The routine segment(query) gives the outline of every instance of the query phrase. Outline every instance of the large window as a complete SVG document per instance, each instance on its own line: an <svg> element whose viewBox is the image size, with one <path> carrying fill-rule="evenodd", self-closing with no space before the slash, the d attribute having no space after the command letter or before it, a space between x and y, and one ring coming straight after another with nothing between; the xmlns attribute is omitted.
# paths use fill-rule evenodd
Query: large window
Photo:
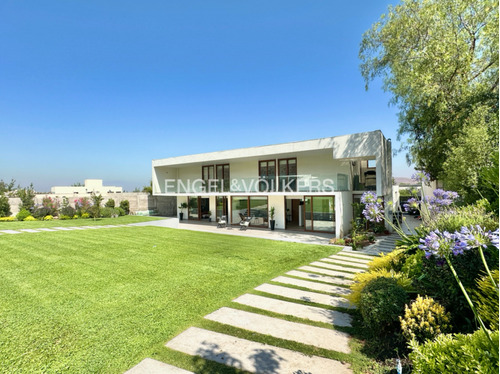
<svg viewBox="0 0 500 374"><path fill-rule="evenodd" d="M279 185L278 187L279 191L290 192L297 192L297 162L296 158L290 158L288 159L282 159L278 160L279 181Z"/></svg>
<svg viewBox="0 0 500 374"><path fill-rule="evenodd" d="M265 161L259 161L259 192L272 192L276 191L276 160L267 160Z"/></svg>
<svg viewBox="0 0 500 374"><path fill-rule="evenodd" d="M232 202L231 207L232 211L231 214L231 222L235 224L239 223L242 218L252 217L251 225L256 226L268 226L268 202L267 197L257 196L233 196L231 202Z"/></svg>
<svg viewBox="0 0 500 374"><path fill-rule="evenodd" d="M218 192L229 192L230 190L230 173L229 164L223 164L219 165L216 165L216 177L218 182L217 184Z"/></svg>
<svg viewBox="0 0 500 374"><path fill-rule="evenodd" d="M210 185L209 181L211 180L215 180L214 170L214 166L212 165L205 165L207 166L202 166L202 178L204 186L204 191L209 192L214 192L210 190L214 187Z"/></svg>
<svg viewBox="0 0 500 374"><path fill-rule="evenodd" d="M334 196L306 196L304 201L305 211L305 230L312 231L335 232L335 215Z"/></svg>
<svg viewBox="0 0 500 374"><path fill-rule="evenodd" d="M210 217L209 198L203 198L198 196L196 197L190 196L192 197L188 197L188 219L194 220L209 219Z"/></svg>

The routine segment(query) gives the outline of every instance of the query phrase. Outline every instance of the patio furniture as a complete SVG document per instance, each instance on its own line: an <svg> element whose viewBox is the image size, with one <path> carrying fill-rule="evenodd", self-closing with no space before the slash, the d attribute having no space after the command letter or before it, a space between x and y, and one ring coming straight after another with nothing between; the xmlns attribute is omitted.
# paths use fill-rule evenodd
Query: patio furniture
<svg viewBox="0 0 500 374"><path fill-rule="evenodd" d="M246 230L249 226L250 223L252 219L252 217L247 217L242 221L240 223L240 230Z"/></svg>
<svg viewBox="0 0 500 374"><path fill-rule="evenodd" d="M227 217L225 216L221 216L218 221L217 224L217 228L222 228L227 227Z"/></svg>
<svg viewBox="0 0 500 374"><path fill-rule="evenodd" d="M240 223L244 221L245 221L246 218L245 217L242 213L239 213L240 221Z"/></svg>

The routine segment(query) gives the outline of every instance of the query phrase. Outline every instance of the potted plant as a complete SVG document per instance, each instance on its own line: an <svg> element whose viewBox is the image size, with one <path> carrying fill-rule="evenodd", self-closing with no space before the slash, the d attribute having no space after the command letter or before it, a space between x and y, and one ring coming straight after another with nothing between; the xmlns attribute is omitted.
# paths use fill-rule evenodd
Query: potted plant
<svg viewBox="0 0 500 374"><path fill-rule="evenodd" d="M211 222L211 216L212 212L210 211L208 211L207 214L208 218L208 222Z"/></svg>
<svg viewBox="0 0 500 374"><path fill-rule="evenodd" d="M271 207L269 212L270 220L270 229L273 230L275 229L275 222L274 218L275 212L275 208L273 207Z"/></svg>
<svg viewBox="0 0 500 374"><path fill-rule="evenodd" d="M183 210L188 208L188 204L185 202L183 202L183 204L182 202L178 208L180 209L179 215L179 219L182 220L183 220Z"/></svg>

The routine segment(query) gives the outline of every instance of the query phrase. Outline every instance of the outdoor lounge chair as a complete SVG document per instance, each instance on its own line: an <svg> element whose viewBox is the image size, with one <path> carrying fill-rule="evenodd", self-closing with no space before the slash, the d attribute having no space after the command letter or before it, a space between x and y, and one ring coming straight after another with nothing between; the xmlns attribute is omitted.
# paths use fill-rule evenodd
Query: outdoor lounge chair
<svg viewBox="0 0 500 374"><path fill-rule="evenodd" d="M241 221L240 224L240 230L246 230L249 226L250 223L252 219L252 217L248 217Z"/></svg>
<svg viewBox="0 0 500 374"><path fill-rule="evenodd" d="M227 227L227 217L225 216L221 216L218 221L217 224L217 228L220 228Z"/></svg>
<svg viewBox="0 0 500 374"><path fill-rule="evenodd" d="M240 223L245 221L245 216L241 213L239 213L240 221Z"/></svg>

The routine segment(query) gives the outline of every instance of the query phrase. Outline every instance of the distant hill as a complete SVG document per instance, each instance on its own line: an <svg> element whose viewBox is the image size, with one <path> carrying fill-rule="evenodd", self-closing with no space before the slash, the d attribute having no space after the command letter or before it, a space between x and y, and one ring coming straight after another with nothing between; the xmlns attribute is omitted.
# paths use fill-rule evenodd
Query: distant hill
<svg viewBox="0 0 500 374"><path fill-rule="evenodd" d="M394 177L395 183L397 185L414 185L418 186L419 184L419 183L410 178L404 177Z"/></svg>

